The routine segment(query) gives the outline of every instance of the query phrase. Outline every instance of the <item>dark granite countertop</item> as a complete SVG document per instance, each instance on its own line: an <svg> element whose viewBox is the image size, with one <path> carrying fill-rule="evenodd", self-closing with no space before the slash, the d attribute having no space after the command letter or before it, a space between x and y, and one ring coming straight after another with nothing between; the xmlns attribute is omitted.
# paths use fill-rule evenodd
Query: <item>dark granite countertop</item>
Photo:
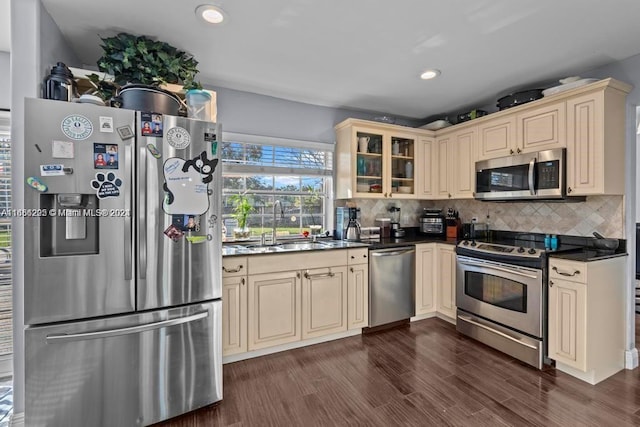
<svg viewBox="0 0 640 427"><path fill-rule="evenodd" d="M369 243L369 249L379 249L395 247L412 245L424 243L437 243L448 244L455 246L459 241L455 239L448 239L438 236L432 236L421 234L417 231L417 228L405 228L405 236L401 238L384 238L368 240L363 240L363 243Z"/></svg>
<svg viewBox="0 0 640 427"><path fill-rule="evenodd" d="M618 250L613 252L596 250L592 248L580 248L572 251L550 252L548 257L584 262L589 262L602 260L617 257L626 256L629 254L624 250Z"/></svg>

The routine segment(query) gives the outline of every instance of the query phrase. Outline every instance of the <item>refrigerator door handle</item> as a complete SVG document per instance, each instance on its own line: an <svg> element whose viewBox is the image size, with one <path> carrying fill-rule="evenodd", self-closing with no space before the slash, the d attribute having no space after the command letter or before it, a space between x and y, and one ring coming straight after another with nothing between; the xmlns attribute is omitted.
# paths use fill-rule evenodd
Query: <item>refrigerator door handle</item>
<svg viewBox="0 0 640 427"><path fill-rule="evenodd" d="M133 270L132 265L132 243L133 245L131 209L132 203L131 198L133 193L132 190L133 180L131 174L132 169L133 149L132 144L125 144L125 170L128 175L127 178L128 181L125 186L124 203L125 213L129 213L124 218L124 234L125 238L124 247L124 280L132 280L132 274Z"/></svg>
<svg viewBox="0 0 640 427"><path fill-rule="evenodd" d="M147 261L147 229L146 218L145 216L148 208L147 201L147 148L143 145L140 149L140 155L139 180L140 184L138 187L139 200L142 204L138 209L139 250L138 252L139 262L139 276L141 280L146 279Z"/></svg>
<svg viewBox="0 0 640 427"><path fill-rule="evenodd" d="M205 318L209 316L209 311L202 311L189 316L160 321L141 325L108 330L102 330L71 334L64 333L47 335L47 342L56 343L60 343L92 339L102 339L116 336L140 333L146 331L188 323Z"/></svg>

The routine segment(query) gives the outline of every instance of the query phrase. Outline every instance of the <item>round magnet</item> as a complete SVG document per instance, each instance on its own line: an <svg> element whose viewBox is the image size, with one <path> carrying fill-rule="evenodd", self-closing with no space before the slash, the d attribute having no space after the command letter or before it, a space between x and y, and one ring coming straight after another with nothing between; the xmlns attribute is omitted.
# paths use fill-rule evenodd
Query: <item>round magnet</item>
<svg viewBox="0 0 640 427"><path fill-rule="evenodd" d="M181 127L177 126L170 129L167 133L167 140L168 144L177 149L184 149L190 145L190 135L188 131Z"/></svg>

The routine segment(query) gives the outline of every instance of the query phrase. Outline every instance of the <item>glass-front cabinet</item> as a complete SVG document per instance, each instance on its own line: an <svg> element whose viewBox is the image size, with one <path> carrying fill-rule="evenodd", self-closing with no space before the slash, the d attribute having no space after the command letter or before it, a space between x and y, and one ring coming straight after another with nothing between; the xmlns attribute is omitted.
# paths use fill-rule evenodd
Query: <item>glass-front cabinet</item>
<svg viewBox="0 0 640 427"><path fill-rule="evenodd" d="M337 139L336 198L416 198L416 181L415 177L416 147L417 135L405 131L399 126L372 123L350 119L336 126Z"/></svg>

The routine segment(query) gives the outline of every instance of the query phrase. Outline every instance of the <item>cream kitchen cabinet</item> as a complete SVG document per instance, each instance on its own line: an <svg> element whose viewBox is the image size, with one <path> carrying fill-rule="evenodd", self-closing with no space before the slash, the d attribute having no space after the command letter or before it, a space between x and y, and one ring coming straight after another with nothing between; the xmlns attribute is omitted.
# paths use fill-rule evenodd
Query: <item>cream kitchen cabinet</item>
<svg viewBox="0 0 640 427"><path fill-rule="evenodd" d="M342 267L313 269L304 271L302 281L302 339L307 339L347 330L347 266Z"/></svg>
<svg viewBox="0 0 640 427"><path fill-rule="evenodd" d="M548 306L548 357L556 361L556 368L590 383L595 384L623 369L625 358L625 325L624 321L625 303L624 291L625 287L625 256L590 262L582 262L553 258L549 259Z"/></svg>
<svg viewBox="0 0 640 427"><path fill-rule="evenodd" d="M248 282L248 350L255 350L267 347L298 341L302 338L301 323L301 271L285 271L281 272L249 275Z"/></svg>
<svg viewBox="0 0 640 427"><path fill-rule="evenodd" d="M368 326L368 302L369 280L368 248L348 249L348 266L347 289L347 329L356 329Z"/></svg>
<svg viewBox="0 0 640 427"><path fill-rule="evenodd" d="M436 189L433 199L457 199L472 198L475 190L475 172L477 127L468 127L442 136L436 139L434 148L436 152L433 158L437 160L432 166L435 172Z"/></svg>
<svg viewBox="0 0 640 427"><path fill-rule="evenodd" d="M424 199L431 199L436 198L436 194L438 187L438 162L436 141L434 138L421 136L418 140L418 155L416 160L417 164L416 184L418 185L417 192L418 197Z"/></svg>
<svg viewBox="0 0 640 427"><path fill-rule="evenodd" d="M417 315L431 314L436 312L436 288L435 284L436 278L436 243L428 243L426 244L417 244L415 255L415 273L416 283L415 294L416 306L415 310Z"/></svg>
<svg viewBox="0 0 640 427"><path fill-rule="evenodd" d="M561 101L533 108L533 104L519 108L513 112L502 112L497 117L484 119L486 120L478 125L478 159L482 160L557 148L566 147L566 133L565 102Z"/></svg>
<svg viewBox="0 0 640 427"><path fill-rule="evenodd" d="M625 99L630 89L629 85L609 79L592 85L590 91L567 99L567 191L570 196L575 195L624 194L625 186L625 124L626 112Z"/></svg>
<svg viewBox="0 0 640 427"><path fill-rule="evenodd" d="M247 257L230 257L223 258L222 269L222 281L222 351L224 356L247 352Z"/></svg>
<svg viewBox="0 0 640 427"><path fill-rule="evenodd" d="M353 119L349 119L335 126L337 136L336 155L336 198L342 199L347 198L416 198L417 182L416 174L417 134L409 128Z"/></svg>
<svg viewBox="0 0 640 427"><path fill-rule="evenodd" d="M455 246L444 244L436 244L436 311L446 316L452 320L456 319L456 307L455 303L456 285L456 261Z"/></svg>

